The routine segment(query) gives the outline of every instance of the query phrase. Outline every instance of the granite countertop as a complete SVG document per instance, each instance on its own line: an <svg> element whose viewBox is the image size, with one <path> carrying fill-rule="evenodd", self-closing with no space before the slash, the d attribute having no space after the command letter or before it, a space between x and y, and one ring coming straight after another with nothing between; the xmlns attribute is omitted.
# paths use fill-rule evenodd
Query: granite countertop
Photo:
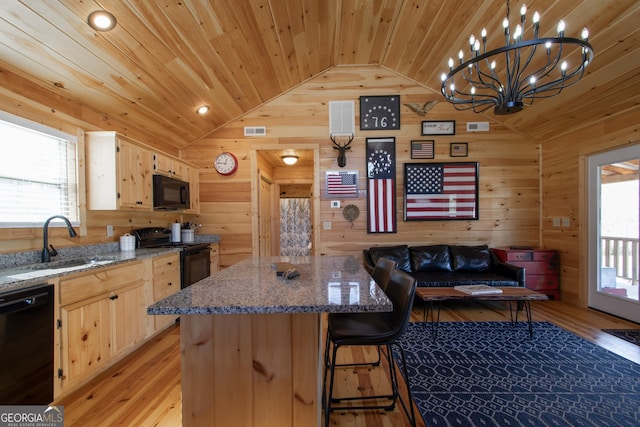
<svg viewBox="0 0 640 427"><path fill-rule="evenodd" d="M116 252L108 252L86 257L81 257L45 263L30 264L0 269L0 291L7 291L22 288L44 283L53 278L115 265L174 252L179 252L180 248L155 248L153 249L138 249L134 251Z"/></svg>
<svg viewBox="0 0 640 427"><path fill-rule="evenodd" d="M148 313L158 315L219 314L296 313L392 311L392 303L353 256L323 256L321 257L253 257L242 261L151 305L148 309ZM295 266L300 275L295 278L287 280L277 276L272 264L276 262L289 262Z"/></svg>
<svg viewBox="0 0 640 427"><path fill-rule="evenodd" d="M88 245L72 246L58 249L59 254L51 263L40 263L41 250L0 254L0 292L23 288L44 283L53 278L119 264L179 251L181 249L176 247L162 248L136 249L135 251L120 251L119 242L111 242ZM195 234L194 243L220 243L220 236L212 234Z"/></svg>

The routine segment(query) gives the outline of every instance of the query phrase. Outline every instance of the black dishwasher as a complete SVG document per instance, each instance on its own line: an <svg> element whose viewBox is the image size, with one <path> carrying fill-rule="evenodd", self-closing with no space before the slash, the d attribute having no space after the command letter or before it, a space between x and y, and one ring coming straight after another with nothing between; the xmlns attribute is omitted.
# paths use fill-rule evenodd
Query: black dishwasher
<svg viewBox="0 0 640 427"><path fill-rule="evenodd" d="M53 285L44 284L18 290L0 293L0 405L47 405L53 401L54 309Z"/></svg>

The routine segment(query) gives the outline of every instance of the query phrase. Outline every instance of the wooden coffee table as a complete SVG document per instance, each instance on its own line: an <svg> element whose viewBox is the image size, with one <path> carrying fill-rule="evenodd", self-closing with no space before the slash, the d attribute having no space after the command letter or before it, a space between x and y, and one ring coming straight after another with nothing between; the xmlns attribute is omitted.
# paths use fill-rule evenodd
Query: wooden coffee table
<svg viewBox="0 0 640 427"><path fill-rule="evenodd" d="M499 287L503 293L496 294L471 295L457 290L452 287L420 287L416 289L416 296L426 303L423 312L423 318L426 323L428 311L430 312L432 328L434 339L437 337L437 330L440 314L440 302L449 300L500 301L505 301L509 302L510 315L512 324L516 323L521 304L524 305L526 314L530 337L533 336L530 301L535 300L548 300L548 296L544 294L522 287ZM514 316L511 302L518 302ZM437 313L434 313L434 304L437 304Z"/></svg>

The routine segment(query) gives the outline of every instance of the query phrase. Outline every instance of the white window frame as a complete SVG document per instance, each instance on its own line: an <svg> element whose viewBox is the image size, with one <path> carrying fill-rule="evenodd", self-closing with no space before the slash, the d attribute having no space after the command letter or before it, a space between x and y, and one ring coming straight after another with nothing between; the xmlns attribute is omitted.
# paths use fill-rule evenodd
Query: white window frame
<svg viewBox="0 0 640 427"><path fill-rule="evenodd" d="M75 183L76 189L70 193L75 194L75 200L70 202L71 205L76 205L71 209L75 209L77 218L71 220L72 225L77 226L81 224L82 213L80 209L81 197L80 191L82 187L78 164L80 160L80 147L76 136L29 120L0 110L0 120L31 130L38 132L73 143L76 147L74 171L75 173ZM35 221L13 222L0 222L0 228L29 228L42 227L47 218L43 218L42 221L34 222ZM61 220L60 222L52 222L49 226L66 226ZM51 212L51 216L59 214L59 212Z"/></svg>

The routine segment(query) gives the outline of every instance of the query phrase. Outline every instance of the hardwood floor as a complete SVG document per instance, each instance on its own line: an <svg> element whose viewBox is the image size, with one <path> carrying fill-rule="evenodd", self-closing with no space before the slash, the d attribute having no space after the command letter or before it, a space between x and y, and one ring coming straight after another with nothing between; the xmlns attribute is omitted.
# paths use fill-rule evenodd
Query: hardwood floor
<svg viewBox="0 0 640 427"><path fill-rule="evenodd" d="M170 328L152 341L78 391L54 403L65 407L65 426L146 426L173 427L181 425L179 325ZM577 334L628 359L640 364L640 347L601 331L602 328L620 329L640 327L636 324L589 309L581 309L559 301L532 302L533 321L548 321ZM466 303L450 302L443 304L440 321L504 321L509 319L509 312L506 304L498 302ZM388 387L387 369L375 368L343 368L337 384L337 391L341 393L364 393L372 389L378 391L382 387ZM409 424L403 412L398 408L393 412L375 411L348 411L332 413L331 424L335 426L363 427L374 426L404 426ZM374 349L357 348L342 352L343 361L374 360ZM412 314L412 321L423 321L422 306L417 303ZM419 425L424 426L418 415Z"/></svg>

